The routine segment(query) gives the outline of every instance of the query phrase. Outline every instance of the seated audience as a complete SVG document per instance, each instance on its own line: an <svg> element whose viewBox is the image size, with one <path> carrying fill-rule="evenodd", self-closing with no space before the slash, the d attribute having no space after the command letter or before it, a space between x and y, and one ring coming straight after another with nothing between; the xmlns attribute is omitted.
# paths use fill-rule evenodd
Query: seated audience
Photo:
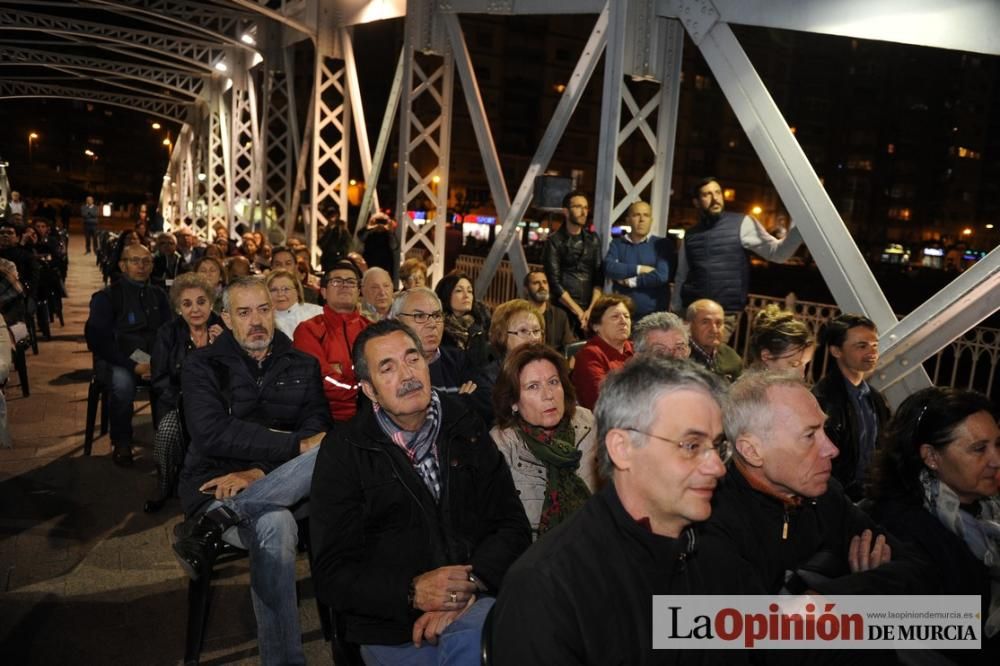
<svg viewBox="0 0 1000 666"><path fill-rule="evenodd" d="M337 203L326 203L322 209L320 223L321 232L317 240L317 247L320 253L320 266L325 275L340 261L345 259L355 244L354 236L348 226L347 220L340 217L340 209ZM325 230L322 226L324 217L326 222Z"/></svg>
<svg viewBox="0 0 1000 666"><path fill-rule="evenodd" d="M812 589L823 594L916 594L927 591L930 573L920 560L891 537L887 537L844 493L841 485L831 478L833 460L839 453L822 428L826 416L801 380L788 374L749 371L731 386L725 417L726 433L735 450L735 459L714 497L712 519L705 524L702 542L726 549L748 565L747 569L766 594L776 594L783 590L796 594Z"/></svg>
<svg viewBox="0 0 1000 666"><path fill-rule="evenodd" d="M351 357L351 350L358 336L371 323L358 312L360 273L351 261L343 259L335 263L325 277L324 288L326 304L318 315L301 323L294 333L294 347L308 353L318 360L323 378L323 386L333 422L345 422L355 415L358 400L357 381Z"/></svg>
<svg viewBox="0 0 1000 666"><path fill-rule="evenodd" d="M473 283L468 276L460 272L453 272L441 279L434 289L442 303L445 319L445 330L442 345L457 348L465 352L472 364L478 367L486 363L489 353L488 331L490 330L490 315L488 307L475 299Z"/></svg>
<svg viewBox="0 0 1000 666"><path fill-rule="evenodd" d="M299 323L323 313L323 308L314 304L304 302L304 295L302 286L294 274L283 269L273 269L267 276L265 281L271 296L272 304L275 311L276 327L290 339L294 339L294 333Z"/></svg>
<svg viewBox="0 0 1000 666"><path fill-rule="evenodd" d="M184 265L187 270L191 270L196 261L202 257L205 252L205 248L200 246L200 241L189 225L183 224L173 230L177 245L177 251L180 255Z"/></svg>
<svg viewBox="0 0 1000 666"><path fill-rule="evenodd" d="M836 363L829 368L825 377L813 386L813 392L827 416L825 427L827 435L842 453L834 463L833 475L844 487L849 497L856 501L863 496L863 488L880 441L880 435L889 419L890 411L888 404L880 392L870 385L867 379L875 370L879 357L878 331L874 322L864 316L844 313L829 321L822 331L823 340Z"/></svg>
<svg viewBox="0 0 1000 666"><path fill-rule="evenodd" d="M102 268L106 283L111 282L116 282L122 274L122 270L120 267L121 261L125 248L131 245L142 245L141 239L135 231L131 230L124 230L115 241L111 252L108 256L108 261ZM30 226L22 237L22 241L27 237Z"/></svg>
<svg viewBox="0 0 1000 666"><path fill-rule="evenodd" d="M746 360L748 367L776 372L789 372L802 379L806 377L806 370L813 358L816 346L814 335L808 326L791 312L782 310L776 304L770 304L757 313L751 326Z"/></svg>
<svg viewBox="0 0 1000 666"><path fill-rule="evenodd" d="M421 260L416 258L412 258L404 261L400 267L400 279L403 290L415 287L427 287L427 265Z"/></svg>
<svg viewBox="0 0 1000 666"><path fill-rule="evenodd" d="M724 342L725 314L720 304L707 299L693 301L686 311L686 319L690 331L691 359L730 382L735 380L742 371L743 361L737 352Z"/></svg>
<svg viewBox="0 0 1000 666"><path fill-rule="evenodd" d="M169 232L160 232L156 238L156 250L151 278L152 283L162 288L169 288L176 277L189 269L177 249L178 245L175 235Z"/></svg>
<svg viewBox="0 0 1000 666"><path fill-rule="evenodd" d="M635 354L650 353L664 358L685 359L689 358L691 350L687 325L676 315L669 312L655 312L640 319L633 328L633 342Z"/></svg>
<svg viewBox="0 0 1000 666"><path fill-rule="evenodd" d="M600 298L591 310L588 327L593 334L576 356L572 376L579 404L589 409L593 409L597 401L601 383L610 371L622 367L633 354L633 346L629 339L631 334L631 302L627 297L619 295L608 295Z"/></svg>
<svg viewBox="0 0 1000 666"><path fill-rule="evenodd" d="M254 232L247 232L242 235L242 244L240 249L242 256L246 258L250 264L252 274L258 274L264 272L269 269L269 263L262 253L263 248L261 243L262 235L260 239Z"/></svg>
<svg viewBox="0 0 1000 666"><path fill-rule="evenodd" d="M364 271L361 288L362 303L360 312L372 322L380 321L388 317L388 313L393 301L394 290L391 276L385 269L375 266Z"/></svg>
<svg viewBox="0 0 1000 666"><path fill-rule="evenodd" d="M571 664L748 663L747 652L725 651L720 658L706 660L706 652L653 651L652 595L730 594L751 593L742 582L745 572L731 565L725 550L709 549L695 539L691 524L706 520L712 512L711 497L724 472L729 451L723 433L721 402L725 395L718 379L699 367L646 354L608 375L597 404L597 460L607 484L587 503L532 546L509 570L493 612L492 663L501 666L529 664Z"/></svg>
<svg viewBox="0 0 1000 666"><path fill-rule="evenodd" d="M1000 482L1000 429L997 422L997 408L986 396L970 391L931 387L907 397L887 426L883 447L878 454L873 482L868 491L873 500L872 517L895 536L913 545L933 568L939 594L981 596L984 637L981 651L951 651L947 656L958 664L1000 664Z"/></svg>
<svg viewBox="0 0 1000 666"><path fill-rule="evenodd" d="M132 426L133 404L137 384L140 379L149 380L151 376L150 359L158 329L173 317L166 293L149 283L153 260L149 250L139 244L131 244L124 247L119 267L123 276L110 286L93 294L90 303L90 312L85 327L87 345L94 355L94 369L101 383L110 390L109 418L113 461L119 466L131 466L133 462L133 430Z"/></svg>
<svg viewBox="0 0 1000 666"><path fill-rule="evenodd" d="M312 271L308 258L297 254L296 257L296 273L300 283L303 287L305 302L322 306L324 302L320 280ZM307 250L304 254L308 254Z"/></svg>
<svg viewBox="0 0 1000 666"><path fill-rule="evenodd" d="M493 401L497 425L489 432L510 467L519 496L535 534L540 535L562 522L584 504L597 487L595 447L596 433L593 412L577 405L565 358L553 349L539 342L519 346L508 354L494 388Z"/></svg>
<svg viewBox="0 0 1000 666"><path fill-rule="evenodd" d="M230 279L234 280L241 277L248 277L254 274L250 261L244 256L241 255L229 257L226 262L226 272Z"/></svg>
<svg viewBox="0 0 1000 666"><path fill-rule="evenodd" d="M5 324L0 329L0 447L9 449L13 447L8 427L7 410L6 400L3 390L9 376L12 364L12 352L11 335Z"/></svg>
<svg viewBox="0 0 1000 666"><path fill-rule="evenodd" d="M193 266L194 272L204 277L213 288L213 310L220 314L222 307L222 298L224 289L228 284L228 276L223 263L221 259L211 256L207 254L197 261Z"/></svg>
<svg viewBox="0 0 1000 666"><path fill-rule="evenodd" d="M531 271L525 277L523 285L526 298L531 301L542 314L545 324L545 343L560 351L565 351L566 346L577 340L575 333L564 308L554 307L550 301L550 291L547 277L543 271Z"/></svg>
<svg viewBox="0 0 1000 666"><path fill-rule="evenodd" d="M319 452L311 495L312 571L317 597L344 617L344 640L360 644L365 663L478 664L482 626L509 567L530 543L530 529L504 459L490 440L486 426L455 397L432 390L429 370L418 336L400 322L391 320L373 324L358 336L353 351L353 363L362 388L369 401L348 424L337 425Z"/></svg>
<svg viewBox="0 0 1000 666"><path fill-rule="evenodd" d="M521 299L513 299L498 306L493 315L489 331L490 359L483 371L494 379L499 375L504 359L508 353L523 345L543 342L545 334L545 322L540 312L528 301Z"/></svg>
<svg viewBox="0 0 1000 666"><path fill-rule="evenodd" d="M297 258L293 250L285 246L278 246L273 248L271 260L271 271L283 270L295 275L296 271Z"/></svg>
<svg viewBox="0 0 1000 666"><path fill-rule="evenodd" d="M289 338L275 331L269 293L261 279L239 277L226 288L222 316L228 328L210 346L193 352L185 362L182 375L185 419L191 440L180 477L179 496L188 521L173 548L182 568L194 579L209 575L223 542L249 550L251 595L257 624L260 659L263 664L304 664L296 589L297 523L290 510L308 496L317 450L330 424L317 363L313 357L292 348Z"/></svg>

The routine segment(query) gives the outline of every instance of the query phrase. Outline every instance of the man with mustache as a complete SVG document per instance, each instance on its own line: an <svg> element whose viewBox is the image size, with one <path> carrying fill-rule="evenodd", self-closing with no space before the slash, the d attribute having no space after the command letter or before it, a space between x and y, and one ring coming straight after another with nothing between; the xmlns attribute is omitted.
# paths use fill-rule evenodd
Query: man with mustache
<svg viewBox="0 0 1000 666"><path fill-rule="evenodd" d="M542 313L545 323L545 343L558 350L564 351L566 346L577 340L565 310L550 304L550 291L547 277L543 271L531 271L525 276L523 284L526 298Z"/></svg>
<svg viewBox="0 0 1000 666"><path fill-rule="evenodd" d="M706 520L712 512L711 501L730 453L723 431L722 408L725 390L717 377L690 363L646 355L609 374L602 385L595 412L598 432L598 464L607 484L572 515L535 543L509 570L493 613L492 662L500 666L530 664L748 663L744 655L731 650L715 661L704 661L701 653L653 652L652 595L734 594L755 592L742 583L750 576L729 563L725 550L704 549L694 538L692 524Z"/></svg>
<svg viewBox="0 0 1000 666"><path fill-rule="evenodd" d="M509 566L530 543L530 528L506 462L490 438L485 424L454 395L432 391L430 373L418 335L399 321L387 320L371 325L358 336L353 349L354 370L368 401L348 423L336 425L319 452L311 494L312 571L317 597L343 616L346 642L359 644L366 663L478 664L482 625Z"/></svg>
<svg viewBox="0 0 1000 666"><path fill-rule="evenodd" d="M174 551L185 572L194 579L211 575L212 565L224 542L249 550L253 607L257 618L259 651L262 664L304 664L296 592L297 523L291 509L300 509L308 495L318 447L330 425L329 410L323 392L317 359L292 347L291 341L275 327L269 292L261 279L249 277L233 280L224 292L222 317L228 329L210 345L191 353L185 361L182 377L183 411L191 440L180 477L179 494L188 521L179 526Z"/></svg>
<svg viewBox="0 0 1000 666"><path fill-rule="evenodd" d="M874 372L879 359L878 329L872 320L861 315L844 313L829 321L823 330L822 337L837 365L829 369L828 374L813 387L813 392L828 417L825 427L827 435L841 452L834 462L833 474L843 485L847 494L856 501L863 497L865 481L874 458L879 436L890 416L890 410L884 397L865 380Z"/></svg>
<svg viewBox="0 0 1000 666"><path fill-rule="evenodd" d="M923 586L934 576L892 537L885 534L845 494L840 484L832 477L833 461L840 453L824 432L825 413L801 380L787 374L750 371L731 385L725 416L726 434L735 451L734 461L714 497L711 519L704 525L703 543L725 549L740 559L767 594L775 594L782 590L797 594L811 589L823 594L915 594L929 591Z"/></svg>
<svg viewBox="0 0 1000 666"><path fill-rule="evenodd" d="M738 315L747 304L750 268L748 252L752 252L769 261L783 263L793 256L803 240L798 229L793 223L784 238L779 240L766 231L761 223L748 215L735 212L726 212L724 193L717 178L712 176L699 179L692 191L692 201L699 214L699 222L686 231L679 253L675 284L671 300L671 310L680 313L697 299L710 299L719 303L727 314L727 341Z"/></svg>

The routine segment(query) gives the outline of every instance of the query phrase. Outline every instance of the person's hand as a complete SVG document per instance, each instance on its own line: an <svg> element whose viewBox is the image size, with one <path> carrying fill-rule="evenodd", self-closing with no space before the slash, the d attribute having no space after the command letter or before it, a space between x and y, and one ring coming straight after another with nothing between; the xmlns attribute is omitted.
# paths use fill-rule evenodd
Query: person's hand
<svg viewBox="0 0 1000 666"><path fill-rule="evenodd" d="M414 594L413 607L422 611L451 611L463 609L477 589L475 583L469 580L472 569L471 565L453 565L438 568L424 573L414 579Z"/></svg>
<svg viewBox="0 0 1000 666"><path fill-rule="evenodd" d="M243 471L230 473L210 480L198 488L203 493L213 492L216 499L220 500L234 496L245 489L257 480L266 476L263 471L255 468Z"/></svg>
<svg viewBox="0 0 1000 666"><path fill-rule="evenodd" d="M419 648L424 639L431 645L436 645L440 636L449 625L463 615L475 601L475 596L471 596L462 610L454 611L434 611L426 612L420 616L414 624L412 632L413 643Z"/></svg>
<svg viewBox="0 0 1000 666"><path fill-rule="evenodd" d="M641 275L647 273L654 272L656 267L645 265L639 265L637 268L637 275Z"/></svg>
<svg viewBox="0 0 1000 666"><path fill-rule="evenodd" d="M134 369L134 373L138 376L144 379L149 379L151 376L151 363L137 363Z"/></svg>
<svg viewBox="0 0 1000 666"><path fill-rule="evenodd" d="M580 321L581 327L585 332L587 330L589 319L592 311L588 308L587 310L581 312L577 315Z"/></svg>
<svg viewBox="0 0 1000 666"><path fill-rule="evenodd" d="M848 557L851 571L855 573L871 570L891 560L891 549L884 535L880 535L873 540L873 534L870 529L866 529L859 535L854 536L850 541Z"/></svg>
<svg viewBox="0 0 1000 666"><path fill-rule="evenodd" d="M467 381L463 383L459 389L459 394L470 394L476 391L477 387L476 383L472 381Z"/></svg>
<svg viewBox="0 0 1000 666"><path fill-rule="evenodd" d="M224 331L223 327L219 324L214 324L208 328L209 344L213 343L215 339L221 335Z"/></svg>
<svg viewBox="0 0 1000 666"><path fill-rule="evenodd" d="M321 432L301 440L299 444L299 451L300 455L305 453L313 448L319 446L326 435L326 432Z"/></svg>

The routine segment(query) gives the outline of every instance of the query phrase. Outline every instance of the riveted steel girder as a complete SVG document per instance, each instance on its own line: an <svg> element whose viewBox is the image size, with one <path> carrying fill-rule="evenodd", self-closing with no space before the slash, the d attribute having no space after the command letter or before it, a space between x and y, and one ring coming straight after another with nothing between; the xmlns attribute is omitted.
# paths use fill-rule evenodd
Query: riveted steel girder
<svg viewBox="0 0 1000 666"><path fill-rule="evenodd" d="M114 105L134 110L138 110L173 121L183 122L191 105L186 103L169 101L132 95L117 94L59 85L21 81L0 81L0 99L31 98L53 98L70 99Z"/></svg>

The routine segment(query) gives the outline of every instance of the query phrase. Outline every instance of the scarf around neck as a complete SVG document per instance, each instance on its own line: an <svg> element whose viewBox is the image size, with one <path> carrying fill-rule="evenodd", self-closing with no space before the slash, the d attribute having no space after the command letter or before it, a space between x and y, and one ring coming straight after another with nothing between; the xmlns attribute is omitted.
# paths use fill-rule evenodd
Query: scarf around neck
<svg viewBox="0 0 1000 666"><path fill-rule="evenodd" d="M590 496L590 491L581 477L577 474L582 454L577 445L574 429L570 419L565 416L555 428L544 428L530 424L519 417L517 426L528 449L546 467L546 488L538 530L542 534L564 520L587 501Z"/></svg>
<svg viewBox="0 0 1000 666"><path fill-rule="evenodd" d="M933 515L951 532L963 540L975 556L987 567L991 580L991 602L984 628L986 636L991 638L1000 632L1000 499L993 497L980 500L981 513L978 517L960 509L960 499L951 488L929 473L926 468L919 473L924 495L924 507Z"/></svg>
<svg viewBox="0 0 1000 666"><path fill-rule="evenodd" d="M412 432L404 430L395 423L376 401L372 403L376 419L383 431L393 443L403 450L415 470L437 502L440 497L440 483L439 464L437 458L437 440L441 423L441 403L436 391L431 391L431 399L424 422L418 431Z"/></svg>
<svg viewBox="0 0 1000 666"><path fill-rule="evenodd" d="M461 349L465 350L468 345L468 341L471 326L475 323L475 318L471 312L461 315L451 313L445 314L445 330L454 338Z"/></svg>

